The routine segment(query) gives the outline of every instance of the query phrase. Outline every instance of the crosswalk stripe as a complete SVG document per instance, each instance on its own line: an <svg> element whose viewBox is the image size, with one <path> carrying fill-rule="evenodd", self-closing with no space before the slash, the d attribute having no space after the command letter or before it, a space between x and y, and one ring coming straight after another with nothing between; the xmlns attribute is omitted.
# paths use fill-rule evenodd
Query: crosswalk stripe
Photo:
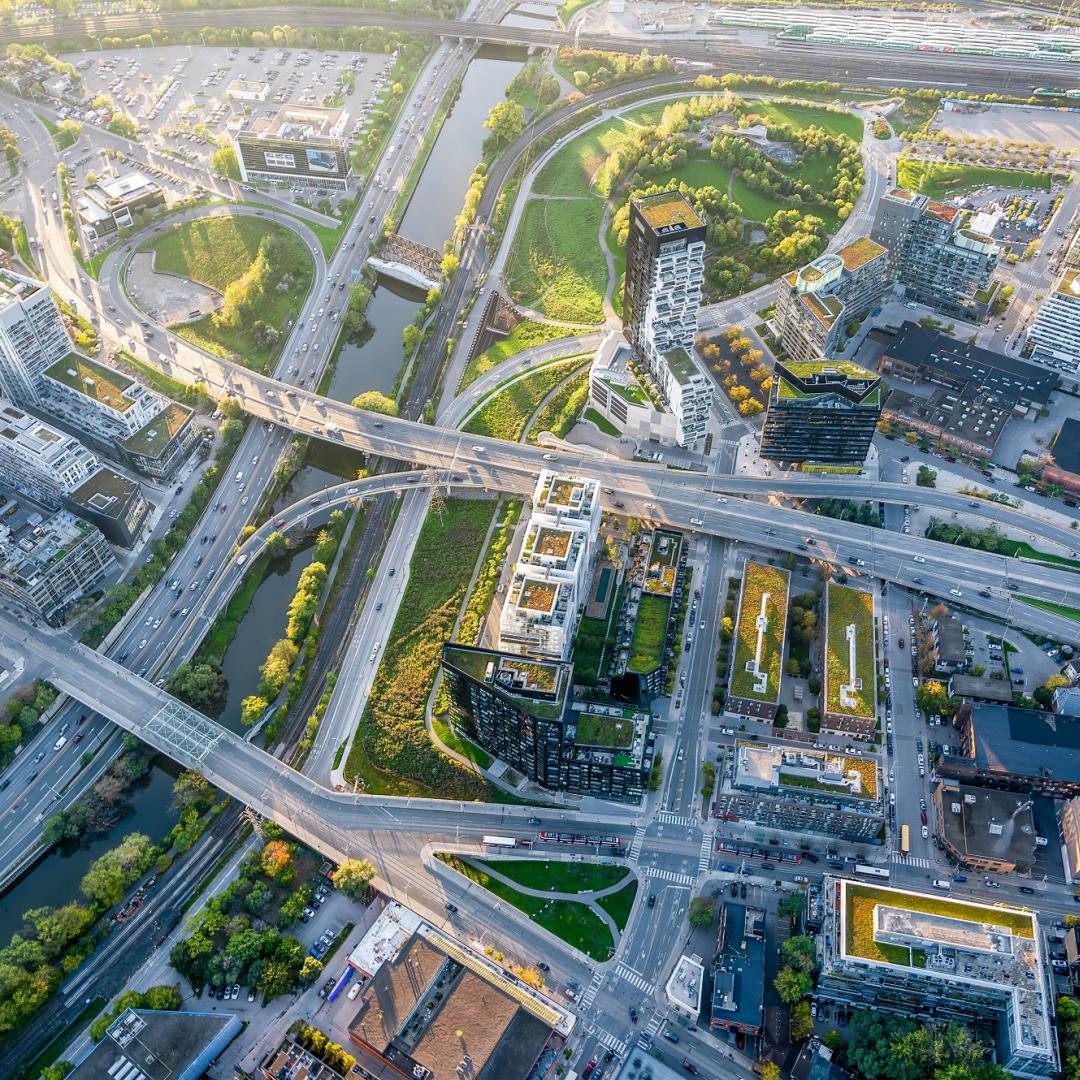
<svg viewBox="0 0 1080 1080"><path fill-rule="evenodd" d="M707 871L710 865L712 856L712 837L706 834L702 840L699 858L699 874Z"/></svg>
<svg viewBox="0 0 1080 1080"><path fill-rule="evenodd" d="M633 838L628 858L629 862L636 862L640 854L641 849L646 830L645 825L640 825L637 829Z"/></svg>
<svg viewBox="0 0 1080 1080"><path fill-rule="evenodd" d="M694 883L695 878L688 874L683 874L668 870L655 867L644 867L643 872L645 876L652 879L670 882L677 885L688 887Z"/></svg>
<svg viewBox="0 0 1080 1080"><path fill-rule="evenodd" d="M624 963L620 961L617 965L616 971L620 977L638 989L647 994L651 994L655 989L655 984L647 979L641 974Z"/></svg>
<svg viewBox="0 0 1080 1080"><path fill-rule="evenodd" d="M679 815L669 811L662 811L657 814L657 819L665 824L670 824L681 825L687 827L692 827L698 824L698 819L689 815Z"/></svg>
<svg viewBox="0 0 1080 1080"><path fill-rule="evenodd" d="M604 978L604 972L598 971L594 973L592 982L580 999L580 1007L584 1010L590 1007L598 992L600 985Z"/></svg>
<svg viewBox="0 0 1080 1080"><path fill-rule="evenodd" d="M909 857L905 859L897 852L891 852L890 859L893 863L900 864L904 864L920 868L928 868L932 866L930 859L919 857Z"/></svg>
<svg viewBox="0 0 1080 1080"><path fill-rule="evenodd" d="M624 1054L627 1048L627 1043L611 1033L601 1028L598 1035L598 1040L601 1044L610 1049L619 1055Z"/></svg>

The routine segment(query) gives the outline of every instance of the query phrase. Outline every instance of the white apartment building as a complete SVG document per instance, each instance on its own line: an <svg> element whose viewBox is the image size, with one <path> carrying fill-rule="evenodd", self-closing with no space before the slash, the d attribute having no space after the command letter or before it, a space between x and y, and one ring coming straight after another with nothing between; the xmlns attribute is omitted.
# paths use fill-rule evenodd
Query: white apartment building
<svg viewBox="0 0 1080 1080"><path fill-rule="evenodd" d="M10 402L0 399L0 467L5 482L36 499L56 506L62 497L75 491L102 467L97 456L74 437L57 429L26 413Z"/></svg>
<svg viewBox="0 0 1080 1080"><path fill-rule="evenodd" d="M1080 372L1080 270L1068 268L1044 297L1036 317L1027 333L1027 341L1034 346L1030 360L1073 374Z"/></svg>
<svg viewBox="0 0 1080 1080"><path fill-rule="evenodd" d="M600 522L600 489L597 481L569 476L545 470L539 475L533 495L531 517L526 527L521 553L509 585L500 618L499 649L524 655L565 660L569 657L580 612L585 605Z"/></svg>
<svg viewBox="0 0 1080 1080"><path fill-rule="evenodd" d="M40 398L43 372L65 356L71 348L65 325L53 298L52 290L42 282L19 275L7 270L0 270L0 392L5 398L20 403L36 404Z"/></svg>
<svg viewBox="0 0 1080 1080"><path fill-rule="evenodd" d="M692 355L704 278L705 224L679 192L665 192L632 201L627 250L627 270L623 304L624 332L637 349L676 421L677 442L684 447L704 437L713 393L707 377Z"/></svg>

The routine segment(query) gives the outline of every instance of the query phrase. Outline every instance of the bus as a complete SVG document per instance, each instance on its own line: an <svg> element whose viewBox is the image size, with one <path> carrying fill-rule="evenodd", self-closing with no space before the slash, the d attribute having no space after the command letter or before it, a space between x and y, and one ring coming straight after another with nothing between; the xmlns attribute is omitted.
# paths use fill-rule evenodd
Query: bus
<svg viewBox="0 0 1080 1080"><path fill-rule="evenodd" d="M910 845L909 826L904 823L901 828L900 851L902 857L906 859L910 852Z"/></svg>
<svg viewBox="0 0 1080 1080"><path fill-rule="evenodd" d="M516 838L495 836L493 835L484 835L481 842L486 846L495 847L508 847L513 848L517 846L519 842Z"/></svg>
<svg viewBox="0 0 1080 1080"><path fill-rule="evenodd" d="M888 869L884 867L879 867L861 863L855 865L854 872L858 875L888 880L891 874Z"/></svg>

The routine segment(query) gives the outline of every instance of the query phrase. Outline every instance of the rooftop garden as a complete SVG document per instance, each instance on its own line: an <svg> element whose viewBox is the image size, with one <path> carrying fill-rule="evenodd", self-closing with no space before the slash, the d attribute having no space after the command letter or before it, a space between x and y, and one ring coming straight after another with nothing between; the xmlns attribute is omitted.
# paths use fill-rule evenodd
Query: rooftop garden
<svg viewBox="0 0 1080 1080"><path fill-rule="evenodd" d="M556 690L558 681L558 673L559 669L556 665L522 659L515 659L503 658L500 662L500 670L514 673L519 676L529 690L552 693Z"/></svg>
<svg viewBox="0 0 1080 1080"><path fill-rule="evenodd" d="M160 451L181 430L191 414L191 409L171 401L165 410L127 439L121 441L127 451L135 454L148 455Z"/></svg>
<svg viewBox="0 0 1080 1080"><path fill-rule="evenodd" d="M749 561L745 564L731 683L731 695L760 701L777 702L780 688L790 575L784 570ZM755 658L758 638L757 619L761 613L763 597L767 594L765 613L767 623L763 636L760 666L767 679L765 692L754 690L755 675L745 668Z"/></svg>
<svg viewBox="0 0 1080 1080"><path fill-rule="evenodd" d="M538 581L526 578L522 580L519 595L519 605L523 608L535 611L549 612L553 609L557 594L557 586L551 583Z"/></svg>
<svg viewBox="0 0 1080 1080"><path fill-rule="evenodd" d="M667 627L670 610L670 600L666 597L645 592L641 597L631 642L627 669L632 672L645 674L659 667L663 659Z"/></svg>
<svg viewBox="0 0 1080 1080"><path fill-rule="evenodd" d="M875 713L875 685L873 619L873 598L870 593L829 582L826 594L827 614L826 711L834 714L873 717ZM853 675L861 680L861 687L853 690L854 706L841 704L840 687L848 682L852 675L849 669L849 646L846 636L847 626L855 625L855 653L856 669Z"/></svg>
<svg viewBox="0 0 1080 1080"><path fill-rule="evenodd" d="M44 371L47 376L119 412L125 412L134 402L124 394L134 382L130 377L99 364L91 359L73 352Z"/></svg>
<svg viewBox="0 0 1080 1080"><path fill-rule="evenodd" d="M634 718L616 717L591 713L583 713L578 716L575 742L579 745L584 745L620 749L632 746L636 724Z"/></svg>
<svg viewBox="0 0 1080 1080"><path fill-rule="evenodd" d="M602 380L609 390L633 405L644 406L649 405L649 397L641 387L636 382L624 383L620 381L611 379Z"/></svg>
<svg viewBox="0 0 1080 1080"><path fill-rule="evenodd" d="M534 548L535 553L541 555L560 558L565 558L569 550L571 535L568 531L547 527L543 527L538 530Z"/></svg>

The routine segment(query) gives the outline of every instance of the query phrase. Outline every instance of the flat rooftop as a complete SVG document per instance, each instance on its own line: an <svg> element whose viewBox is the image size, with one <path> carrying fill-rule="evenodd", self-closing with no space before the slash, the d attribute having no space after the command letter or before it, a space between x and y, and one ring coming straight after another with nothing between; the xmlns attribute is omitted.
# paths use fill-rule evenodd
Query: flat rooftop
<svg viewBox="0 0 1080 1080"><path fill-rule="evenodd" d="M704 968L701 956L696 955L681 955L665 987L665 992L671 1001L684 1009L688 1010L696 1017L700 1013L704 979Z"/></svg>
<svg viewBox="0 0 1080 1080"><path fill-rule="evenodd" d="M670 191L635 199L635 204L644 219L656 233L671 233L704 226L704 222L687 200L678 191Z"/></svg>
<svg viewBox="0 0 1080 1080"><path fill-rule="evenodd" d="M808 747L794 747L741 740L736 743L734 782L736 787L772 792L780 789L797 790L840 799L851 799L863 802L878 800L880 793L877 764L873 759L821 751Z"/></svg>
<svg viewBox="0 0 1080 1080"><path fill-rule="evenodd" d="M253 135L260 138L277 139L302 143L322 144L331 143L336 145L344 143L344 133L348 123L349 115L343 108L326 108L288 104L282 106L272 118L259 118L247 127L241 130L240 135Z"/></svg>
<svg viewBox="0 0 1080 1080"><path fill-rule="evenodd" d="M131 436L120 441L120 445L130 453L145 456L156 456L166 449L172 440L189 421L193 414L193 410L186 406L170 401L165 409Z"/></svg>
<svg viewBox="0 0 1080 1080"><path fill-rule="evenodd" d="M763 1024L763 1007L765 974L764 911L744 904L725 902L722 906L718 958L713 972L714 978L711 1017L714 1024L758 1030Z"/></svg>
<svg viewBox="0 0 1080 1080"><path fill-rule="evenodd" d="M973 711L970 721L972 736L973 760L949 755L944 761L956 760L961 766L972 763L980 770L1080 784L1080 718L1060 716L1038 711L993 704L979 704Z"/></svg>
<svg viewBox="0 0 1080 1080"><path fill-rule="evenodd" d="M1058 468L1068 472L1080 475L1080 419L1070 417L1065 419L1052 445L1051 453Z"/></svg>
<svg viewBox="0 0 1080 1080"><path fill-rule="evenodd" d="M370 978L377 972L388 959L393 959L404 945L416 932L422 921L419 915L395 901L390 901L361 940L349 954L348 961L355 968Z"/></svg>
<svg viewBox="0 0 1080 1080"><path fill-rule="evenodd" d="M969 382L960 392L941 386L935 387L928 398L906 392L898 388L892 388L885 402L885 411L904 421L910 421L916 427L927 426L954 440L962 440L988 449L992 451L1012 416L1013 404Z"/></svg>
<svg viewBox="0 0 1080 1080"><path fill-rule="evenodd" d="M126 509L139 489L138 483L120 474L107 466L103 466L69 495L71 501L104 516L117 519L122 518Z"/></svg>
<svg viewBox="0 0 1080 1080"><path fill-rule="evenodd" d="M886 248L868 237L864 236L856 239L835 253L843 260L845 268L849 271L856 271L877 257L887 253Z"/></svg>
<svg viewBox="0 0 1080 1080"><path fill-rule="evenodd" d="M137 383L134 379L114 369L106 367L89 358L73 352L47 369L45 375L107 406L117 412L124 412L135 403L127 392Z"/></svg>
<svg viewBox="0 0 1080 1080"><path fill-rule="evenodd" d="M1034 863L1036 852L1036 832L1030 796L994 789L939 781L941 813L937 828L952 847L963 855L981 859L992 859L1020 866L1029 866Z"/></svg>
<svg viewBox="0 0 1080 1080"><path fill-rule="evenodd" d="M680 386L689 385L693 380L703 378L699 367L685 348L678 346L662 354L664 362Z"/></svg>
<svg viewBox="0 0 1080 1080"><path fill-rule="evenodd" d="M527 658L515 654L480 648L446 643L443 648L443 662L461 671L472 679L485 684L526 710L547 719L561 716L570 682L572 667L569 663Z"/></svg>

